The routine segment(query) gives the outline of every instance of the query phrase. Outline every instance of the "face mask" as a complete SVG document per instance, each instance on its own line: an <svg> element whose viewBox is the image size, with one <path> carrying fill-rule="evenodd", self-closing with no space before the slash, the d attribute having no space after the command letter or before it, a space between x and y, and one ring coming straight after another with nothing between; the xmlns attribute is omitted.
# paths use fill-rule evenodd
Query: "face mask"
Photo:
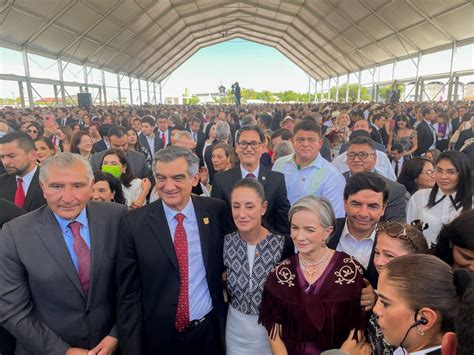
<svg viewBox="0 0 474 355"><path fill-rule="evenodd" d="M120 167L121 166L113 165L102 165L102 171L108 173L109 173L115 177L115 178L120 179L121 175L122 175L122 171Z"/></svg>

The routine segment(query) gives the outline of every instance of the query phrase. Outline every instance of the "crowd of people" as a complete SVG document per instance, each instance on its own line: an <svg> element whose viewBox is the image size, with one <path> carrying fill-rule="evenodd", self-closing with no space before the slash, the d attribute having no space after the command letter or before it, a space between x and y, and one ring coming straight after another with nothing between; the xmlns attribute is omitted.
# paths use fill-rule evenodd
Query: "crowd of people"
<svg viewBox="0 0 474 355"><path fill-rule="evenodd" d="M0 354L132 354L398 354L474 354L474 212L473 208L474 106L470 102L408 103L333 103L220 106L61 107L54 110L40 107L29 109L3 107L0 112Z"/></svg>

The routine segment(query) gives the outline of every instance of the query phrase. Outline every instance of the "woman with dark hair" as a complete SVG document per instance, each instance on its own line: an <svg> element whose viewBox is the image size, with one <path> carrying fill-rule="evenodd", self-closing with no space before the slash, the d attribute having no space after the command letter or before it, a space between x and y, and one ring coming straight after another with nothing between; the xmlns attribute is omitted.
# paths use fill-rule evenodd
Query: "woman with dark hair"
<svg viewBox="0 0 474 355"><path fill-rule="evenodd" d="M375 306L374 311L386 342L395 346L402 348L400 353L409 354L440 354L441 342L445 333L455 331L455 321L462 296L471 283L471 275L465 268L453 271L450 266L436 257L431 255L410 254L399 257L388 263L381 272L378 284L379 297Z"/></svg>
<svg viewBox="0 0 474 355"><path fill-rule="evenodd" d="M49 137L42 136L35 138L35 143L37 155L37 160L40 164L46 160L48 158L56 154L56 148L53 143Z"/></svg>
<svg viewBox="0 0 474 355"><path fill-rule="evenodd" d="M125 204L125 199L123 195L122 186L120 181L112 175L99 170L94 171L94 183L92 189L92 200L97 201L109 202L113 202L121 204Z"/></svg>
<svg viewBox="0 0 474 355"><path fill-rule="evenodd" d="M396 128L390 132L388 140L388 151L390 152L393 145L397 144L401 144L403 148L403 156L406 158L411 157L413 153L417 150L418 146L417 139L417 134L416 130L409 127L409 120L407 116L403 115L399 117L396 123Z"/></svg>
<svg viewBox="0 0 474 355"><path fill-rule="evenodd" d="M91 155L94 154L93 143L92 139L88 133L84 131L79 131L72 137L70 151L71 153L80 154L85 160L89 160Z"/></svg>
<svg viewBox="0 0 474 355"><path fill-rule="evenodd" d="M434 255L435 255L447 263L455 268L467 268L474 274L474 210L471 209L462 213L450 223L443 226L438 236L436 246L434 250Z"/></svg>
<svg viewBox="0 0 474 355"><path fill-rule="evenodd" d="M30 122L26 129L26 133L34 140L39 137L43 136L44 132L42 126L36 122Z"/></svg>
<svg viewBox="0 0 474 355"><path fill-rule="evenodd" d="M435 182L435 174L434 167L430 160L422 157L413 157L412 159L406 160L401 171L397 180L398 182L406 187L408 194L413 195L417 191L421 189L430 189L434 186Z"/></svg>
<svg viewBox="0 0 474 355"><path fill-rule="evenodd" d="M334 234L335 216L330 201L323 197L307 196L297 201L288 212L291 225L291 237L299 253L276 265L268 277L264 288L258 321L267 329L273 354L305 354L318 355L323 351L340 347L354 328L356 332L365 330L366 318L360 302L363 285L363 268L351 255L328 248L326 242Z"/></svg>
<svg viewBox="0 0 474 355"><path fill-rule="evenodd" d="M61 126L57 128L57 135L59 139L59 148L61 152L70 152L70 147L73 135L71 127L67 126Z"/></svg>
<svg viewBox="0 0 474 355"><path fill-rule="evenodd" d="M72 130L73 134L74 135L81 131L81 126L79 125L81 124L75 123L70 126Z"/></svg>
<svg viewBox="0 0 474 355"><path fill-rule="evenodd" d="M432 189L425 189L417 191L410 199L407 205L407 222L409 223L415 220L420 220L428 226L424 233L429 244L434 243L440 231L443 224L449 223L462 212L472 208L472 180L470 163L467 157L463 153L456 151L446 151L440 155L436 164L435 173L435 183Z"/></svg>
<svg viewBox="0 0 474 355"><path fill-rule="evenodd" d="M223 255L227 284L227 291L230 297L226 328L226 351L228 355L253 354L270 355L271 352L265 328L258 324L258 311L266 278L276 264L294 254L294 247L291 239L271 232L262 225L263 216L266 212L268 203L265 198L263 186L256 179L244 178L235 185L231 193L231 207L232 215L237 231L224 236L224 250Z"/></svg>
<svg viewBox="0 0 474 355"><path fill-rule="evenodd" d="M137 131L133 128L132 127L128 127L127 129L128 149L143 153L146 157L146 161L149 167L151 168L153 157L151 152L140 144L138 140L138 135Z"/></svg>
<svg viewBox="0 0 474 355"><path fill-rule="evenodd" d="M101 171L109 173L120 180L122 184L122 188L126 204L130 208L137 208L143 206L146 202L146 197L151 187L151 183L149 179L146 178L140 179L134 176L128 160L125 154L121 149L108 149L103 156L101 164Z"/></svg>

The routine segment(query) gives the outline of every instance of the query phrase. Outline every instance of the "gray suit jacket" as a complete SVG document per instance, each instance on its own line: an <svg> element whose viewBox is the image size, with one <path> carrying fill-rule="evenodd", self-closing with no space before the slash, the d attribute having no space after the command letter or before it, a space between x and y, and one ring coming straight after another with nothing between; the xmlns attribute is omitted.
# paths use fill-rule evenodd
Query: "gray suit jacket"
<svg viewBox="0 0 474 355"><path fill-rule="evenodd" d="M379 177L383 178L388 187L389 191L389 196L386 207L384 215L381 220L384 221L398 221L405 222L406 218L406 201L405 197L407 192L405 186L397 182L393 181L378 173L376 173ZM350 176L350 171L343 173L347 183Z"/></svg>
<svg viewBox="0 0 474 355"><path fill-rule="evenodd" d="M91 276L89 296L85 296L80 285L79 278L69 253L58 223L49 207L45 206L5 224L0 233L0 324L17 338L16 355L63 355L69 347L92 349L107 335L116 336L116 306L115 259L119 220L126 211L125 206L109 203L90 202L87 207L87 211L91 243Z"/></svg>
<svg viewBox="0 0 474 355"><path fill-rule="evenodd" d="M134 176L141 179L145 177L148 178L152 176L149 168L146 162L146 157L143 153L134 151L132 150L128 150L127 155L132 171ZM101 162L104 156L106 151L101 151L101 152L94 154L90 157L90 163L93 170L100 170Z"/></svg>

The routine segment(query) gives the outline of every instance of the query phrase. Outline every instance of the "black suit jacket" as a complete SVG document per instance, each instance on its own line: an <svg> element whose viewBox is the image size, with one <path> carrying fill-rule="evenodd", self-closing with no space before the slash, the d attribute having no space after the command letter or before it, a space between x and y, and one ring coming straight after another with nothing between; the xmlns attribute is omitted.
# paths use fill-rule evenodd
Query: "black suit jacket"
<svg viewBox="0 0 474 355"><path fill-rule="evenodd" d="M374 241L374 245L372 249L369 263L367 268L364 273L364 276L369 282L374 289L377 289L378 273L373 262L376 244L377 240L377 235ZM334 233L331 237L327 243L328 247L336 251L338 245L346 222L346 218L337 218L336 221L336 227Z"/></svg>
<svg viewBox="0 0 474 355"><path fill-rule="evenodd" d="M47 203L43 196L43 192L39 184L39 167L38 167L33 177L27 192L23 208L24 210L29 212L34 210ZM0 176L0 198L3 198L11 202L14 202L15 194L17 186L16 176L5 173Z"/></svg>
<svg viewBox="0 0 474 355"><path fill-rule="evenodd" d="M120 228L121 232L117 253L117 275L119 288L118 297L118 317L117 322L121 353L128 355L140 354L144 355L165 354L173 353L173 344L171 340L174 328L179 288L179 270L173 243L161 199L155 202L131 212L122 219ZM222 287L223 257L223 237L228 231L228 210L223 202L209 197L191 196L197 219L208 286L211 296L214 313L218 320L222 341L224 337L224 325L225 313Z"/></svg>
<svg viewBox="0 0 474 355"><path fill-rule="evenodd" d="M460 132L459 136L454 148L459 151L463 146L466 140L474 137L474 131L471 127L467 129Z"/></svg>
<svg viewBox="0 0 474 355"><path fill-rule="evenodd" d="M414 154L416 156L420 156L426 152L432 146L434 142L433 131L425 120L422 120L416 129L417 133L417 137L418 147Z"/></svg>
<svg viewBox="0 0 474 355"><path fill-rule="evenodd" d="M384 180L388 187L389 191L389 195L385 212L381 220L384 221L400 221L404 222L406 219L406 199L405 197L407 192L405 186L399 183L389 179L384 176L380 174L376 173L376 175L380 177ZM350 171L343 173L347 184L350 176Z"/></svg>
<svg viewBox="0 0 474 355"><path fill-rule="evenodd" d="M264 186L265 197L268 202L268 208L264 220L270 229L277 233L284 235L289 235L290 227L288 219L288 215L290 204L287 198L287 192L283 173L273 171L263 166L260 166L258 180ZM237 167L215 175L211 192L211 196L225 201L230 210L230 198L232 188L238 181L242 179L240 166Z"/></svg>
<svg viewBox="0 0 474 355"><path fill-rule="evenodd" d="M67 117L66 122L66 126L70 126L74 124L75 122L76 124L76 119L75 121L72 117L68 116L70 117ZM61 120L62 122L62 120L58 118L57 120L56 118L56 121L59 126L63 126Z"/></svg>
<svg viewBox="0 0 474 355"><path fill-rule="evenodd" d="M388 135L383 127L381 130L374 126L372 126L372 130L370 133L370 137L373 141L382 145L386 146L388 142Z"/></svg>
<svg viewBox="0 0 474 355"><path fill-rule="evenodd" d="M163 148L163 142L161 138L156 134L154 136L154 150L152 151L144 134L140 133L138 137L138 141L141 146L145 147L150 154L152 156L153 156L155 152Z"/></svg>
<svg viewBox="0 0 474 355"><path fill-rule="evenodd" d="M93 144L93 151L96 153L107 150L108 148L104 140L102 139Z"/></svg>

